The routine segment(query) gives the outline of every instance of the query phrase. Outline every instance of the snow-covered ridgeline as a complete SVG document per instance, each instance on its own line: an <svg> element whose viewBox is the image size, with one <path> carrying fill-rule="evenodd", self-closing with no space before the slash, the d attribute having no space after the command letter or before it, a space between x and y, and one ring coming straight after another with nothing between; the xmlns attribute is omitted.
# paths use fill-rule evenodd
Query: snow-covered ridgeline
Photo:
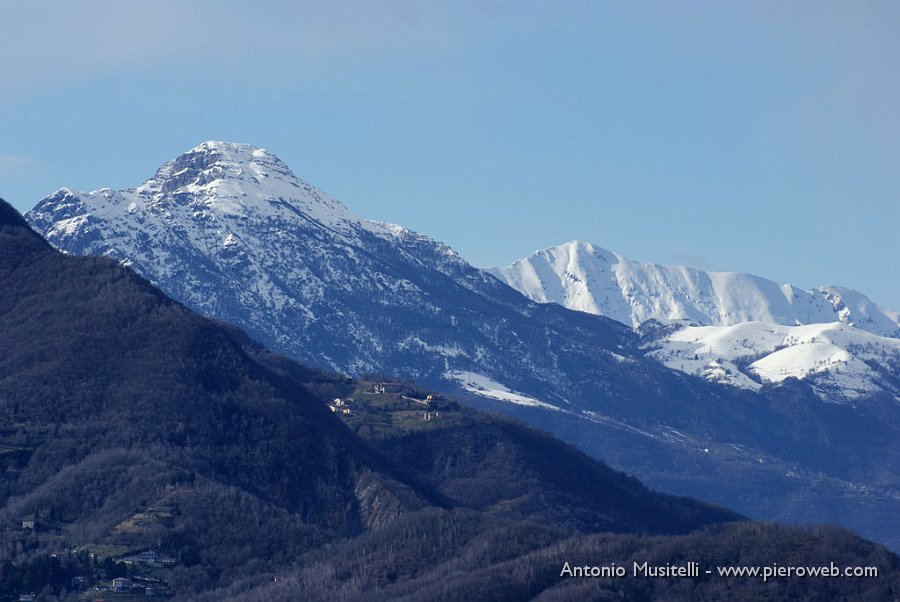
<svg viewBox="0 0 900 602"><path fill-rule="evenodd" d="M665 324L684 320L699 325L727 326L753 321L787 325L841 322L878 335L893 337L900 336L900 313L879 306L857 291L833 286L807 290L748 274L728 272L711 272L683 266L668 266L634 261L589 243L571 242L541 250L504 268L491 268L489 272L535 301L558 303L572 309L606 316L634 327L652 318Z"/></svg>

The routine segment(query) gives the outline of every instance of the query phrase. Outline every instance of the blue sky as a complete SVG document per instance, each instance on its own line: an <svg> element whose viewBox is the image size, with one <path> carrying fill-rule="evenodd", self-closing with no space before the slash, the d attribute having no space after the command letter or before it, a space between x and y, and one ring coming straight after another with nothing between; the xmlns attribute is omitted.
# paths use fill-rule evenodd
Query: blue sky
<svg viewBox="0 0 900 602"><path fill-rule="evenodd" d="M834 283L860 289L881 304L900 310L900 2L541 2L513 1L443 2L105 1L1 2L5 47L0 65L0 194L23 211L61 185L84 190L137 186L163 162L207 139L247 142L274 151L303 178L340 199L362 216L403 224L449 243L476 266L504 265L539 248L575 239L587 240L637 259L754 273L807 287Z"/></svg>

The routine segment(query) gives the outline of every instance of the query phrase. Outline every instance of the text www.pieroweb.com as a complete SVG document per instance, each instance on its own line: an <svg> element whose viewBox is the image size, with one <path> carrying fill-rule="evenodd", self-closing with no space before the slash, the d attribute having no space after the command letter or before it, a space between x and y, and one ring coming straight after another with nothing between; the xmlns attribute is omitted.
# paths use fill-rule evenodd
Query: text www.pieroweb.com
<svg viewBox="0 0 900 602"><path fill-rule="evenodd" d="M832 563L826 566L782 566L777 564L768 566L736 566L716 567L720 577L741 577L760 578L764 581L775 578L807 577L820 578L878 578L878 567L868 566L839 566Z"/></svg>
<svg viewBox="0 0 900 602"><path fill-rule="evenodd" d="M617 578L628 577L667 578L699 578L703 576L716 576L724 578L757 578L766 581L783 578L877 578L879 574L878 566L843 566L833 563L817 566L797 566L773 564L758 566L717 566L713 569L702 569L699 562L688 562L681 564L654 565L648 562L633 562L630 568L625 565L610 564L597 566L585 565L575 565L565 562L560 573L560 577L589 578Z"/></svg>

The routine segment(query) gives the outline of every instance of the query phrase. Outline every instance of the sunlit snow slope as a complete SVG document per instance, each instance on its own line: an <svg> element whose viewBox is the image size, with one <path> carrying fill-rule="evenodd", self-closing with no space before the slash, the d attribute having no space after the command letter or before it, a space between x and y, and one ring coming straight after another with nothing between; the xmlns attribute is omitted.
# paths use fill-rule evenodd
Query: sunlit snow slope
<svg viewBox="0 0 900 602"><path fill-rule="evenodd" d="M900 396L896 380L890 376L900 373L900 340L871 334L838 322L797 326L785 326L760 322L749 322L731 326L684 327L650 345L651 355L669 367L716 381L757 390L766 383L779 383L791 377L810 381L819 396L831 400L856 400L884 390Z"/></svg>
<svg viewBox="0 0 900 602"><path fill-rule="evenodd" d="M752 321L789 325L841 322L877 335L893 337L900 336L900 313L879 306L857 291L835 286L807 290L748 274L729 272L711 272L683 266L668 266L634 261L589 243L576 241L541 250L504 268L493 268L488 271L535 301L558 303L572 309L606 316L636 327L651 318L664 323L685 320L701 325L727 326Z"/></svg>

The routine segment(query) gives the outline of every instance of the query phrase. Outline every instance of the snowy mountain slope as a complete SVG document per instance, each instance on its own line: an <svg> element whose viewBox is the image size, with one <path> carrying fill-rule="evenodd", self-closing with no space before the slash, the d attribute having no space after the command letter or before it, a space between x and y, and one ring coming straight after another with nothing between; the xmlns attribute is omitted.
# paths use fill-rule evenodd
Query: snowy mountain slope
<svg viewBox="0 0 900 602"><path fill-rule="evenodd" d="M344 295L366 292L366 314L395 299L428 309L429 301L421 286L389 266L373 267L370 257L381 245L399 250L402 260L414 265L426 261L430 268L451 274L466 264L449 248L398 226L360 219L339 202L294 176L284 163L266 151L246 145L206 142L161 167L151 179L134 189L118 191L107 189L86 193L60 189L28 213L28 220L54 245L68 253L115 256L179 300L204 313L242 324L247 330L277 350L301 357L304 361L354 373L385 368L376 357L382 347L381 338L358 313L346 311ZM317 352L311 342L327 337L345 349ZM470 270L458 283L489 281L487 277ZM329 332L328 318L339 319L341 333Z"/></svg>
<svg viewBox="0 0 900 602"><path fill-rule="evenodd" d="M886 537L877 516L847 512L848 504L900 511L900 449L894 444L900 431L900 410L892 398L860 406L824 404L807 390L787 386L773 392L724 387L671 369L646 356L645 339L624 324L550 303L536 303L463 260L447 246L404 228L366 220L297 177L271 153L245 145L211 142L200 145L160 168L152 178L135 189L84 193L63 189L40 201L26 218L56 247L68 253L111 256L127 264L172 297L202 313L240 326L262 344L304 363L356 375L370 370L410 378L428 386L464 395L471 402L529 420L659 487L724 503L752 516L837 522L900 545L900 526ZM815 514L810 514L809 492L816 490Z"/></svg>
<svg viewBox="0 0 900 602"><path fill-rule="evenodd" d="M665 323L686 320L702 326L727 326L754 321L792 326L804 324L841 322L880 336L900 337L900 314L879 306L857 291L833 286L806 290L747 274L724 272L710 272L682 266L666 266L634 261L588 243L574 241L539 251L504 268L493 268L488 271L535 301L558 303L568 308L609 317L635 327L650 319Z"/></svg>
<svg viewBox="0 0 900 602"><path fill-rule="evenodd" d="M450 371L446 375L460 384L465 390L480 396L525 406L529 406L558 411L559 408L523 394L510 391L507 387L488 378L471 372L461 371Z"/></svg>
<svg viewBox="0 0 900 602"><path fill-rule="evenodd" d="M900 402L900 381L896 377L900 372L900 340L875 335L838 322L797 326L787 326L757 322L749 322L731 326L707 326L682 328L649 344L650 355L669 367L712 380L755 390L759 389L766 383L780 383L789 377L809 381L819 397L831 400L857 400L884 391L894 395Z"/></svg>

